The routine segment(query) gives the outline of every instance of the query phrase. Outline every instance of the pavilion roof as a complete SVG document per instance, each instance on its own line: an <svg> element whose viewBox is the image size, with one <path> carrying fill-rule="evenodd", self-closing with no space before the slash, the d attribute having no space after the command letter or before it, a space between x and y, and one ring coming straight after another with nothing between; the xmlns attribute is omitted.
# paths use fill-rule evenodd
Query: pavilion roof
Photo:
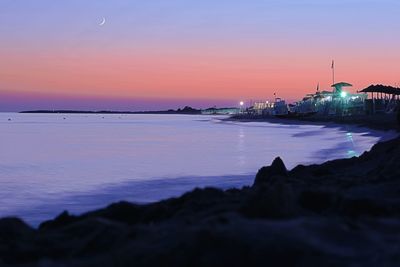
<svg viewBox="0 0 400 267"><path fill-rule="evenodd" d="M384 93L389 94L400 95L400 88L396 88L396 87L382 85L378 84L379 85L372 85L360 91L360 92L369 93L375 93L373 92L380 93Z"/></svg>
<svg viewBox="0 0 400 267"><path fill-rule="evenodd" d="M353 85L349 83L345 82L338 82L340 83L336 83L331 86L332 87L352 87Z"/></svg>

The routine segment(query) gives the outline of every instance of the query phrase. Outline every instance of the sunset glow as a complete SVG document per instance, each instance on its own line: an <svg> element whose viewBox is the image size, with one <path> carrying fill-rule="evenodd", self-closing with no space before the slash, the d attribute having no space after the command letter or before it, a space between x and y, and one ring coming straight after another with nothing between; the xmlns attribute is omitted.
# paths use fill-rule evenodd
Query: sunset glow
<svg viewBox="0 0 400 267"><path fill-rule="evenodd" d="M331 85L331 60L336 59L336 79L351 82L355 86L353 90L362 89L373 83L400 84L399 67L400 55L398 51L400 37L391 33L398 32L400 23L397 12L400 8L399 1L324 1L308 0L301 4L293 0L277 1L252 1L251 5L244 1L160 1L67 1L60 3L48 0L29 1L15 0L5 0L0 3L0 110L24 110L26 105L32 108L49 108L57 102L56 108L86 108L85 103L91 107L117 109L130 107L129 101L141 104L132 105L132 109L146 109L154 101L163 102L165 107L175 108L184 103L202 106L214 104L237 106L237 99L272 99L274 93L290 101L295 100L309 92L314 92L318 82L323 90ZM82 104L72 107L75 100ZM106 22L100 27L104 16Z"/></svg>

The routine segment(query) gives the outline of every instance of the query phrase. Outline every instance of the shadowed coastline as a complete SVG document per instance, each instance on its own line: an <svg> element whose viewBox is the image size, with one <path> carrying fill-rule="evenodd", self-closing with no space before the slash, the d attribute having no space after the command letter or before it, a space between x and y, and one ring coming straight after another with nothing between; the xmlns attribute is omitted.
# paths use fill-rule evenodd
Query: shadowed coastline
<svg viewBox="0 0 400 267"><path fill-rule="evenodd" d="M285 117L262 116L244 114L240 114L224 119L227 121L254 122L264 122L286 124L308 124L323 125L327 127L341 125L345 126L348 125L354 125L362 127L366 127L371 129L382 130L393 130L400 131L399 116L398 114L385 114L365 115L338 117L321 116L317 115L300 117L291 117L283 118Z"/></svg>
<svg viewBox="0 0 400 267"><path fill-rule="evenodd" d="M300 165L289 171L285 168L284 159L276 158L271 165L259 170L252 186L239 189L220 190L212 188L196 189L179 197L144 205L122 202L112 204L108 207L76 216L63 212L57 218L42 223L36 230L17 218L5 218L0 220L0 264L25 266L264 266L268 265L291 266L399 266L400 216L400 137L392 140L376 144L371 150L356 158L336 160L317 165L306 166Z"/></svg>
<svg viewBox="0 0 400 267"><path fill-rule="evenodd" d="M22 111L18 113L49 114L173 114L192 115L196 115L201 114L201 110L193 108L189 106L185 106L184 108L180 108L176 110L172 109L167 110L145 111L120 111L104 110L98 111L76 110L36 110Z"/></svg>

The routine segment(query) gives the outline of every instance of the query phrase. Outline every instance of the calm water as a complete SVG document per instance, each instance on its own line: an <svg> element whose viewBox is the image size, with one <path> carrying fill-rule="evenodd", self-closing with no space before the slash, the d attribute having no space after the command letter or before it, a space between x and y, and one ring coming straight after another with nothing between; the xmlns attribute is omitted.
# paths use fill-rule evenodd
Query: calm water
<svg viewBox="0 0 400 267"><path fill-rule="evenodd" d="M23 114L0 113L0 217L12 215L20 216L32 224L51 218L66 209L74 213L78 213L103 206L121 199L138 202L147 202L178 195L195 187L214 186L222 188L237 187L251 184L257 170L262 166L268 164L278 155L282 157L289 169L298 164L317 163L331 159L355 156L367 150L381 138L386 139L394 137L394 133L386 133L357 128L326 128L322 126L296 125L286 125L263 123L237 123L220 121L222 117L171 115L99 115Z"/></svg>

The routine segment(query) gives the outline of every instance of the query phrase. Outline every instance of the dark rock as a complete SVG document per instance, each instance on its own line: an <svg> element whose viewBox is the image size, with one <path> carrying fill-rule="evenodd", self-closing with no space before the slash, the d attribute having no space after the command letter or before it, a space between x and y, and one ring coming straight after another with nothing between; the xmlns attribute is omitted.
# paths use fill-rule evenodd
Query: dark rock
<svg viewBox="0 0 400 267"><path fill-rule="evenodd" d="M71 216L68 212L69 211L64 211L53 220L44 222L39 226L39 229L51 229L61 227L76 221L77 220L75 216Z"/></svg>
<svg viewBox="0 0 400 267"><path fill-rule="evenodd" d="M313 175L318 177L325 176L333 174L333 172L328 168L324 168L323 167L315 169L312 173Z"/></svg>
<svg viewBox="0 0 400 267"><path fill-rule="evenodd" d="M60 232L65 236L67 236L75 242L70 242L63 245L64 249L71 253L78 254L82 256L101 253L109 250L122 244L127 243L131 240L135 240L136 236L133 229L131 229L124 224L101 218L96 217L92 218L88 218L66 226Z"/></svg>
<svg viewBox="0 0 400 267"><path fill-rule="evenodd" d="M272 177L277 176L283 177L287 176L287 170L281 158L277 157L278 158L275 158L271 165L272 166L263 167L259 170L256 176L253 186L256 186L270 183L272 179Z"/></svg>
<svg viewBox="0 0 400 267"><path fill-rule="evenodd" d="M16 263L28 262L32 262L41 256L38 252L38 247L35 241L38 236L36 230L30 227L21 220L16 218L6 218L0 220L0 262L2 261L13 264Z"/></svg>
<svg viewBox="0 0 400 267"><path fill-rule="evenodd" d="M96 211L88 213L84 216L88 218L95 217L99 217L123 223L134 224L140 221L142 215L143 208L138 205L130 203L125 201L123 201L116 203L112 204L106 208L101 210Z"/></svg>
<svg viewBox="0 0 400 267"><path fill-rule="evenodd" d="M371 216L376 217L380 216L384 217L394 213L393 212L390 205L382 203L380 200L369 198L367 196L362 198L349 198L342 200L341 213L347 216L354 217L367 216Z"/></svg>
<svg viewBox="0 0 400 267"><path fill-rule="evenodd" d="M261 184L255 187L245 200L239 210L244 215L251 218L287 218L293 216L297 213L298 208L295 199L293 190L291 186L286 183L281 179L279 179L274 183L266 185Z"/></svg>
<svg viewBox="0 0 400 267"><path fill-rule="evenodd" d="M332 192L321 190L316 191L306 190L302 192L301 193L299 197L299 202L302 207L309 210L317 213L328 212L337 202L339 197L335 194Z"/></svg>
<svg viewBox="0 0 400 267"><path fill-rule="evenodd" d="M34 233L34 229L29 226L19 218L3 218L5 219L0 219L0 240L4 241L8 241L28 235Z"/></svg>

